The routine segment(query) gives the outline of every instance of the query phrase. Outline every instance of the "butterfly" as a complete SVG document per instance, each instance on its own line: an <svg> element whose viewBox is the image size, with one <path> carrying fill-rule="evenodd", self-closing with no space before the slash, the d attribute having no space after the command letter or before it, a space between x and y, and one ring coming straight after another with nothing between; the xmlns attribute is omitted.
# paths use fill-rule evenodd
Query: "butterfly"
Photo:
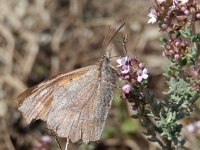
<svg viewBox="0 0 200 150"><path fill-rule="evenodd" d="M24 92L18 97L16 101L19 106L18 108L22 113L27 123L29 123L33 120L41 119L47 123L47 128L54 131L58 137L69 138L73 143L81 139L86 143L92 141L96 141L100 139L107 115L110 108L113 97L113 93L115 85L116 75L116 71L110 65L110 59L106 56L102 56L101 60L97 65L93 65L89 66L67 73L61 74L43 82L29 89Z"/></svg>
<svg viewBox="0 0 200 150"><path fill-rule="evenodd" d="M71 142L75 142L81 139L83 142L88 143L91 141L97 141L100 139L105 123L106 119L112 103L115 84L117 74L115 69L110 65L110 56L103 55L100 60L96 65L92 65L85 67L79 69L68 73L61 74L44 81L37 85L27 90L20 95L16 100L19 109L22 113L27 123L29 123L33 120L37 120L39 119L45 121L48 129L56 133L57 136L71 140ZM125 24L122 24L116 33L111 39L108 44L112 39L123 26Z"/></svg>

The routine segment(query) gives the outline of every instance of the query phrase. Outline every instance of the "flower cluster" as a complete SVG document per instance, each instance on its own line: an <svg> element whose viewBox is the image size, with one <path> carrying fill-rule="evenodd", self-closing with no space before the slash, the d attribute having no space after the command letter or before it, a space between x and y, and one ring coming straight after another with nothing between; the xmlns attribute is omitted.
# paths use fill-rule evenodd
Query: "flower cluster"
<svg viewBox="0 0 200 150"><path fill-rule="evenodd" d="M164 50L163 55L171 58L179 60L178 59L182 56L184 56L187 51L188 45L189 45L187 41L184 40L179 37L180 38L176 38L170 39L166 42L164 46Z"/></svg>
<svg viewBox="0 0 200 150"><path fill-rule="evenodd" d="M123 98L128 99L132 97L132 91L134 86L140 84L142 84L148 77L148 71L145 67L144 69L144 64L139 62L139 61L134 58L131 58L127 56L117 59L117 63L118 63L117 67L119 68L119 78L124 81L125 81L126 84L122 87L123 94Z"/></svg>
<svg viewBox="0 0 200 150"><path fill-rule="evenodd" d="M199 99L200 93L200 59L199 61L200 54L199 50L200 34L196 32L195 23L200 20L200 8L197 0L154 0L155 2L154 8L152 8L149 14L150 19L149 19L148 23L153 23L157 22L160 28L160 30L165 32L167 36L162 40L164 49L163 54L165 56L169 59L170 63L168 67L165 67L165 72L164 74L167 78L167 85L169 86L169 90L165 92L163 100L157 100L147 86L148 71L147 70L142 63L140 63L135 59L124 57L117 60L120 72L119 76L126 84L122 87L123 97L133 104L132 110L134 111L133 118L139 118L141 121L141 125L147 129L144 135L148 136L149 141L156 142L161 146L163 150L181 147L184 145L184 139L180 138L183 125L178 122L182 119L192 113L193 109L193 103ZM196 131L195 128L200 128L200 123L198 122L187 127L190 132ZM162 138L158 138L157 133Z"/></svg>
<svg viewBox="0 0 200 150"><path fill-rule="evenodd" d="M152 23L159 22L159 25L162 31L168 31L166 32L176 31L184 27L191 21L194 21L200 19L200 10L197 4L197 0L155 0L155 4L154 8L151 9L151 11L148 16L150 17L148 23Z"/></svg>

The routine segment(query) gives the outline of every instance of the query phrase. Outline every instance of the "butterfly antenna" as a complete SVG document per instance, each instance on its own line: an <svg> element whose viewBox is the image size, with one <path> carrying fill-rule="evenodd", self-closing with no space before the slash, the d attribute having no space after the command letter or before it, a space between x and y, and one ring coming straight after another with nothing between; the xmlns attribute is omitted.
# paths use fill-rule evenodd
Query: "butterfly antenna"
<svg viewBox="0 0 200 150"><path fill-rule="evenodd" d="M106 42L107 37L110 30L110 26L109 26L104 39L102 46L101 57L104 50L105 50L110 43L118 33L125 24L124 22L118 29L114 35L112 37L107 44L105 44Z"/></svg>
<svg viewBox="0 0 200 150"><path fill-rule="evenodd" d="M119 32L121 29L125 24L124 22L118 29L116 32L109 41L106 45L105 48L106 50L107 47L114 38Z"/></svg>

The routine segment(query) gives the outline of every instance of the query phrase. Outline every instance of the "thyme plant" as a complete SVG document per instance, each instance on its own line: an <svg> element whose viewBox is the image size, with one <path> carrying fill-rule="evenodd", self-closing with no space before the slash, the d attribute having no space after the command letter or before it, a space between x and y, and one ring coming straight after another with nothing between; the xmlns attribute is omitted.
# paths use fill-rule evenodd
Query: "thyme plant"
<svg viewBox="0 0 200 150"><path fill-rule="evenodd" d="M179 121L192 113L194 107L193 106L194 102L200 97L200 55L199 57L200 50L200 33L196 33L196 24L200 19L200 6L197 0L155 0L154 5L149 14L150 19L149 19L148 23L157 23L160 29L160 32L166 33L167 37L162 38L163 52L163 57L167 57L171 64L164 69L164 74L167 78L168 91L164 93L162 100L158 100L150 91L148 87L148 79L149 75L148 71L144 66L144 64L135 59L128 56L117 59L119 75L119 79L123 82L122 91L122 98L130 102L135 113L131 116L134 118L138 118L142 126L143 126L147 129L144 133L150 142L156 142L165 150L169 150L184 146L185 140L180 136L183 126Z"/></svg>

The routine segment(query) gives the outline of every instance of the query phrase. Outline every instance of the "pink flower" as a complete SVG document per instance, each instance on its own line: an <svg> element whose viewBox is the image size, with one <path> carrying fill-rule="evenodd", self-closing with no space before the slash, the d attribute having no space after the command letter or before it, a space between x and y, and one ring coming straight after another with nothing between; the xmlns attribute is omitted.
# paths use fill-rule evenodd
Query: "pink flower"
<svg viewBox="0 0 200 150"><path fill-rule="evenodd" d="M180 44L180 42L178 41L177 42L176 40L175 45L177 48Z"/></svg>
<svg viewBox="0 0 200 150"><path fill-rule="evenodd" d="M129 93L130 92L132 88L130 84L127 84L123 86L122 89L124 93Z"/></svg>
<svg viewBox="0 0 200 150"><path fill-rule="evenodd" d="M51 138L49 136L45 135L41 137L41 141L46 143L50 143L51 142Z"/></svg>
<svg viewBox="0 0 200 150"><path fill-rule="evenodd" d="M198 77L198 71L192 70L191 71L191 75L195 77Z"/></svg>
<svg viewBox="0 0 200 150"><path fill-rule="evenodd" d="M127 61L129 60L128 56L126 56L121 58L120 58L116 60L118 64L117 67L122 67L120 66L126 65Z"/></svg>
<svg viewBox="0 0 200 150"><path fill-rule="evenodd" d="M187 132L193 133L195 129L195 126L192 124L190 124L186 126L186 129L189 131Z"/></svg>
<svg viewBox="0 0 200 150"><path fill-rule="evenodd" d="M147 79L148 77L148 71L145 67L142 71L141 68L139 71L138 69L137 76L138 74L137 81L140 82L144 79Z"/></svg>
<svg viewBox="0 0 200 150"><path fill-rule="evenodd" d="M127 56L120 58L116 60L118 64L117 67L120 67L120 70L122 74L126 74L130 71L131 67L129 61L132 61L130 60L132 59Z"/></svg>
<svg viewBox="0 0 200 150"><path fill-rule="evenodd" d="M189 13L189 10L185 10L184 13L185 15L189 15L190 11Z"/></svg>
<svg viewBox="0 0 200 150"><path fill-rule="evenodd" d="M197 129L200 129L200 121L199 121L192 123L186 126L186 129L189 131L187 132L193 133L195 133L193 132Z"/></svg>
<svg viewBox="0 0 200 150"><path fill-rule="evenodd" d="M152 24L156 22L157 20L157 14L155 9L151 9L151 12L147 15L151 18L148 20L148 23L152 23Z"/></svg>
<svg viewBox="0 0 200 150"><path fill-rule="evenodd" d="M123 78L126 80L130 79L131 78L130 75L127 75Z"/></svg>
<svg viewBox="0 0 200 150"><path fill-rule="evenodd" d="M169 53L171 56L174 55L174 51L173 50L169 50Z"/></svg>
<svg viewBox="0 0 200 150"><path fill-rule="evenodd" d="M130 70L132 68L128 65L123 65L121 69L121 73L123 74L127 74Z"/></svg>
<svg viewBox="0 0 200 150"><path fill-rule="evenodd" d="M200 18L200 13L196 14L196 17L199 18Z"/></svg>
<svg viewBox="0 0 200 150"><path fill-rule="evenodd" d="M138 67L139 65L139 68L143 68L144 67L144 63L139 63Z"/></svg>
<svg viewBox="0 0 200 150"><path fill-rule="evenodd" d="M178 60L180 57L180 55L179 54L175 54L174 57L174 58Z"/></svg>
<svg viewBox="0 0 200 150"><path fill-rule="evenodd" d="M166 55L164 51L163 50L162 56L164 56L165 58Z"/></svg>

